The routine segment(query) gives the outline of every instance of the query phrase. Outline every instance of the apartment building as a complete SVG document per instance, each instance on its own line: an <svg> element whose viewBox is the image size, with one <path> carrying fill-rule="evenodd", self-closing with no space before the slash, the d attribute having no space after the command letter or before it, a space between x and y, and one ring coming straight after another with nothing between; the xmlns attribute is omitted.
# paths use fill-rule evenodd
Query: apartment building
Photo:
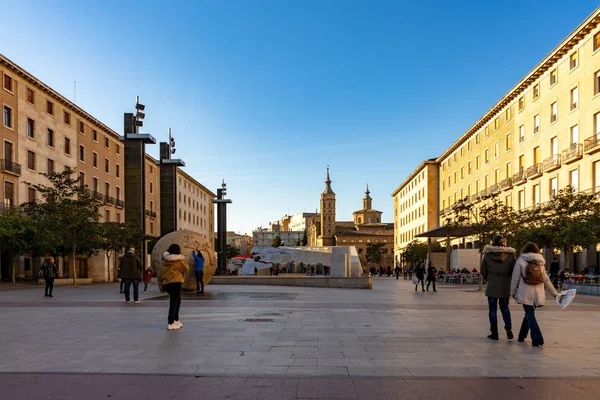
<svg viewBox="0 0 600 400"><path fill-rule="evenodd" d="M178 199L177 204L178 224L177 222L178 229L186 229L200 233L212 244L214 243L214 208L211 201L216 198L215 194L181 169L177 167L177 187Z"/></svg>
<svg viewBox="0 0 600 400"><path fill-rule="evenodd" d="M160 237L160 215L159 211L160 203L160 173L158 161L152 157L146 154L145 158L146 190L145 198L146 198L145 212L146 218L146 235L154 237Z"/></svg>
<svg viewBox="0 0 600 400"><path fill-rule="evenodd" d="M439 226L438 212L439 208L439 165L435 159L429 159L421 163L392 194L394 201L394 257L400 260L400 255L404 247L414 240L416 235L435 228Z"/></svg>

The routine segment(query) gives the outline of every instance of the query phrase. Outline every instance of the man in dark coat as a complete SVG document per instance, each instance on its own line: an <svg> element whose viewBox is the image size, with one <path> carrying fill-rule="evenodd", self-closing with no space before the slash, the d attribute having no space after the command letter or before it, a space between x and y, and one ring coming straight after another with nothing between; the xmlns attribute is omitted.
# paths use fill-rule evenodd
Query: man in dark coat
<svg viewBox="0 0 600 400"><path fill-rule="evenodd" d="M515 249L511 247L507 247L505 238L498 233L494 238L492 246L487 245L484 249L484 255L480 265L480 269L483 279L487 280L487 285L485 294L488 298L490 330L491 334L487 337L492 340L499 340L498 334L497 309L499 304L505 326L504 326L509 340L514 338L512 331L511 315L509 308L509 304L512 274L516 260Z"/></svg>
<svg viewBox="0 0 600 400"><path fill-rule="evenodd" d="M126 303L130 303L130 290L132 283L134 290L134 302L139 304L139 283L143 276L143 266L140 258L135 253L135 248L130 248L126 254L120 260L118 277L125 282L125 295Z"/></svg>
<svg viewBox="0 0 600 400"><path fill-rule="evenodd" d="M420 264L419 264L415 270L415 274L417 279L417 282L415 287L415 291L417 291L418 285L420 281L422 287L422 291L425 292L424 281L425 275L425 271L424 264L422 263Z"/></svg>

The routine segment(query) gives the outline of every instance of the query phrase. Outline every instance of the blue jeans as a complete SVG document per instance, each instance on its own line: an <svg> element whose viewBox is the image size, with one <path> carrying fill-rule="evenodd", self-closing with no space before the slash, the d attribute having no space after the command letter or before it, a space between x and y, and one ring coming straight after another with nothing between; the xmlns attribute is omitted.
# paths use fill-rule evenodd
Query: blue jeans
<svg viewBox="0 0 600 400"><path fill-rule="evenodd" d="M523 305L524 310L525 314L518 337L519 340L522 341L528 336L529 331L531 331L531 337L533 345L543 345L544 341L543 336L540 329L535 316L535 306L527 305Z"/></svg>
<svg viewBox="0 0 600 400"><path fill-rule="evenodd" d="M139 291L139 286L140 280L124 279L125 285L125 297L126 301L130 301L130 289L132 283L133 285L133 291L134 301L138 301Z"/></svg>
<svg viewBox="0 0 600 400"><path fill-rule="evenodd" d="M511 330L512 328L511 316L509 308L509 298L500 298L488 297L489 314L490 328L491 334L497 336L498 334L498 327L497 314L498 302L499 304L502 315L504 322L504 326L505 330Z"/></svg>

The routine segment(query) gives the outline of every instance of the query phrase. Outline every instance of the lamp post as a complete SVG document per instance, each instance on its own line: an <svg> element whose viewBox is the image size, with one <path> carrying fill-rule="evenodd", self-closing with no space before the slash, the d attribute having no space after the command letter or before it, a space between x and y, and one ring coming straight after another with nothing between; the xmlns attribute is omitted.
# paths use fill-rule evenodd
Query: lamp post
<svg viewBox="0 0 600 400"><path fill-rule="evenodd" d="M218 257L217 258L217 270L224 274L226 269L226 257L225 253L226 245L226 232L227 228L226 213L226 205L232 203L232 199L224 199L227 193L225 183L223 179L221 189L217 189L217 199L212 200L212 203L217 204L217 244L216 249Z"/></svg>
<svg viewBox="0 0 600 400"><path fill-rule="evenodd" d="M179 159L173 159L172 156L176 152L175 145L175 141L169 128L169 133L168 142L160 142L160 158L157 162L160 166L160 233L161 237L178 229L178 224L177 211L178 207L177 188L177 167L181 167L185 166L185 162Z"/></svg>

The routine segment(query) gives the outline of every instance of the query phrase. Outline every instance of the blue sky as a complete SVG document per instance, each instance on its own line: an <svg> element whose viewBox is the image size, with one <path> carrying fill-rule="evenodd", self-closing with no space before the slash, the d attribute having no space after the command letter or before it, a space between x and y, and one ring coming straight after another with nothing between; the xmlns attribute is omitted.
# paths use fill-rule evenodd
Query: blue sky
<svg viewBox="0 0 600 400"><path fill-rule="evenodd" d="M186 171L214 191L225 177L233 204L229 208L228 230L248 232L290 213L316 210L324 184L326 165L331 167L332 186L337 195L337 220L350 220L352 211L360 209L366 182L370 187L374 207L384 212L383 221L393 222L393 200L390 194L422 160L438 156L598 6L596 1L580 0L566 4L562 1L375 1L339 0L169 1L23 1L3 2L0 52L72 100L73 81L77 81L77 104L118 132L122 132L122 113L131 111L137 94L146 106L145 131L164 141L170 126L177 141L177 155L187 163ZM152 156L158 155L158 145L147 149Z"/></svg>

